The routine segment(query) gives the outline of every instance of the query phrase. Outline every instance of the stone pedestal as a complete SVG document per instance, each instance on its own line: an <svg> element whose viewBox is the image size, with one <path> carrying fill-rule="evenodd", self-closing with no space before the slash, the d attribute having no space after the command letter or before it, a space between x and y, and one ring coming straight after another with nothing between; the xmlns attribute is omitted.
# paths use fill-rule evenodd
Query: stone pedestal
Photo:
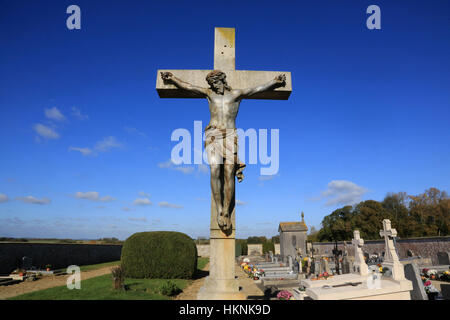
<svg viewBox="0 0 450 320"><path fill-rule="evenodd" d="M210 235L210 261L209 276L206 278L204 286L200 289L197 295L197 300L244 300L248 297L240 290L238 281L235 276L235 207L233 210L232 217L232 230L225 234L219 227L217 223L215 201L211 196L211 212Z"/></svg>

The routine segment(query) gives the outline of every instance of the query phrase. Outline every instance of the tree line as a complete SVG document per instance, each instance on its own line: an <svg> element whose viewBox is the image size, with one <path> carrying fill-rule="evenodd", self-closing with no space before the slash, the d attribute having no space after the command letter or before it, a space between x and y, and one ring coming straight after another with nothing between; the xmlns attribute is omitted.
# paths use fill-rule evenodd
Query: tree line
<svg viewBox="0 0 450 320"><path fill-rule="evenodd" d="M417 195L408 195L404 192L392 193L388 193L382 201L369 200L363 201L353 206L345 206L334 211L330 214L324 217L321 224L322 228L318 231L313 230L308 236L308 240L315 242L338 241L349 240L353 238L353 230L359 230L362 238L368 240L380 239L379 232L382 228L382 219L391 219L392 227L397 230L398 237L403 238L418 237L441 236L446 236L450 235L450 199L447 193L436 188L428 188L424 193Z"/></svg>

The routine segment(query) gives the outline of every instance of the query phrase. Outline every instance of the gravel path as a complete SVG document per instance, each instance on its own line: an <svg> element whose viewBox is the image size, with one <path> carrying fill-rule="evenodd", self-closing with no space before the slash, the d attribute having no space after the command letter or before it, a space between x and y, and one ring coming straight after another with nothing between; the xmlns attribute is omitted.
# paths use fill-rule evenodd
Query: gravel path
<svg viewBox="0 0 450 320"><path fill-rule="evenodd" d="M257 287L256 283L245 274L240 267L236 264L235 268L236 276L238 277L239 285L242 289L242 292L246 294L249 300L258 299L263 299L264 295L263 291ZM175 300L197 300L197 294L200 289L203 285L208 274L206 273L200 278L196 280L190 285L186 288L179 295L175 297ZM209 271L209 262L203 270L204 271Z"/></svg>
<svg viewBox="0 0 450 320"><path fill-rule="evenodd" d="M206 272L203 273L200 278L195 280L179 294L173 299L176 300L197 300L197 294L200 289L203 285L207 275L210 273L205 271L209 271L209 261L204 268L201 270Z"/></svg>
<svg viewBox="0 0 450 320"><path fill-rule="evenodd" d="M5 299L27 293L54 287L66 285L66 282L69 275L61 275L59 276L46 276L38 280L34 281L24 281L17 284L6 286L0 286L0 300ZM94 270L86 271L81 271L81 280L85 280L91 278L103 275L110 273L113 266L108 266L110 267L106 267Z"/></svg>

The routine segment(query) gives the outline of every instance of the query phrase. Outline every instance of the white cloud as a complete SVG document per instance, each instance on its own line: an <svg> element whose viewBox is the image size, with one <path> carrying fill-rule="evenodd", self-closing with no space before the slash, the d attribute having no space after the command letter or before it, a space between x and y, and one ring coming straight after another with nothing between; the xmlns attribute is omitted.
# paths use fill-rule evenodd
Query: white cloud
<svg viewBox="0 0 450 320"><path fill-rule="evenodd" d="M49 127L39 123L33 126L33 128L37 134L44 138L49 139L57 139L60 137L58 133L56 131Z"/></svg>
<svg viewBox="0 0 450 320"><path fill-rule="evenodd" d="M313 200L318 200L327 199L325 206L340 205L351 205L360 202L363 195L369 191L366 188L359 186L354 183L350 181L342 180L334 180L328 183L328 187L327 190L323 191L320 197Z"/></svg>
<svg viewBox="0 0 450 320"><path fill-rule="evenodd" d="M84 155L85 156L92 154L92 150L88 148L69 147L69 151L77 151Z"/></svg>
<svg viewBox="0 0 450 320"><path fill-rule="evenodd" d="M261 175L257 178L261 181L269 181L273 179L279 175Z"/></svg>
<svg viewBox="0 0 450 320"><path fill-rule="evenodd" d="M49 119L57 121L63 121L65 120L65 116L55 107L49 109L45 109L45 116Z"/></svg>
<svg viewBox="0 0 450 320"><path fill-rule="evenodd" d="M15 199L25 203L33 204L37 204L42 205L48 204L52 201L50 199L46 198L38 199L32 196L28 196L24 197L18 197Z"/></svg>
<svg viewBox="0 0 450 320"><path fill-rule="evenodd" d="M106 152L113 148L117 148L122 147L122 144L116 140L116 138L112 136L109 136L98 142L96 144L94 148L94 150L98 151L99 152Z"/></svg>
<svg viewBox="0 0 450 320"><path fill-rule="evenodd" d="M208 174L210 171L207 165L203 164L199 164L198 166L198 170L201 174L202 173Z"/></svg>
<svg viewBox="0 0 450 320"><path fill-rule="evenodd" d="M163 208L173 208L180 209L184 207L179 205L166 202L159 202L158 205L159 206Z"/></svg>
<svg viewBox="0 0 450 320"><path fill-rule="evenodd" d="M135 205L143 206L150 205L152 204L150 200L147 198L138 198L134 200L133 203Z"/></svg>
<svg viewBox="0 0 450 320"><path fill-rule="evenodd" d="M248 203L237 199L235 201L236 205L245 205Z"/></svg>
<svg viewBox="0 0 450 320"><path fill-rule="evenodd" d="M119 148L123 146L123 144L117 141L115 137L111 136L109 136L97 142L93 148L88 148L72 147L74 146L69 147L69 151L77 151L84 155L85 156L92 155L96 156L100 153L109 151L111 149L115 148Z"/></svg>
<svg viewBox="0 0 450 320"><path fill-rule="evenodd" d="M144 217L139 218L129 217L128 219L131 221L143 222L147 222L147 219Z"/></svg>
<svg viewBox="0 0 450 320"><path fill-rule="evenodd" d="M144 192L145 191L141 191L137 194L142 197L150 198L150 195L149 194Z"/></svg>
<svg viewBox="0 0 450 320"><path fill-rule="evenodd" d="M99 199L101 202L110 202L116 200L116 199L108 195L106 196L105 196Z"/></svg>
<svg viewBox="0 0 450 320"><path fill-rule="evenodd" d="M70 108L72 109L72 116L73 116L79 119L80 120L85 120L89 119L89 116L82 114L80 110L78 108L74 107Z"/></svg>
<svg viewBox="0 0 450 320"><path fill-rule="evenodd" d="M169 160L168 160L164 162L158 163L158 167L163 168L167 168L172 170L176 170L181 172L185 174L190 174L194 172L194 167L192 166L183 166L175 165L170 158Z"/></svg>
<svg viewBox="0 0 450 320"><path fill-rule="evenodd" d="M108 195L100 198L99 193L95 191L90 191L88 192L76 192L74 195L75 198L88 200L92 201L109 202L116 200L116 199Z"/></svg>
<svg viewBox="0 0 450 320"><path fill-rule="evenodd" d="M0 194L0 203L3 203L9 201L9 200L8 196L4 194Z"/></svg>
<svg viewBox="0 0 450 320"><path fill-rule="evenodd" d="M133 127L124 127L124 129L127 133L131 134L135 134L139 135L143 137L147 137L147 134L144 133Z"/></svg>
<svg viewBox="0 0 450 320"><path fill-rule="evenodd" d="M75 197L79 199L85 199L93 201L98 201L99 197L99 193L95 191L91 191L89 192L77 192L75 193Z"/></svg>
<svg viewBox="0 0 450 320"><path fill-rule="evenodd" d="M124 211L128 211L126 212L131 211L131 209L127 207L123 207L122 210Z"/></svg>

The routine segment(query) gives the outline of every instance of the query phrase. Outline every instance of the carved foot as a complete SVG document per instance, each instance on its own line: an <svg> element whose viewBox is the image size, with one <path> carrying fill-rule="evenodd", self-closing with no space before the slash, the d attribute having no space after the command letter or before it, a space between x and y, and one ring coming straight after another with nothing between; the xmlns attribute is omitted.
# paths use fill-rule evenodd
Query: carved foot
<svg viewBox="0 0 450 320"><path fill-rule="evenodd" d="M220 212L217 217L217 222L219 227L222 229L224 228L225 221L222 213Z"/></svg>
<svg viewBox="0 0 450 320"><path fill-rule="evenodd" d="M229 214L226 214L224 218L224 229L227 230L231 228L231 219Z"/></svg>

